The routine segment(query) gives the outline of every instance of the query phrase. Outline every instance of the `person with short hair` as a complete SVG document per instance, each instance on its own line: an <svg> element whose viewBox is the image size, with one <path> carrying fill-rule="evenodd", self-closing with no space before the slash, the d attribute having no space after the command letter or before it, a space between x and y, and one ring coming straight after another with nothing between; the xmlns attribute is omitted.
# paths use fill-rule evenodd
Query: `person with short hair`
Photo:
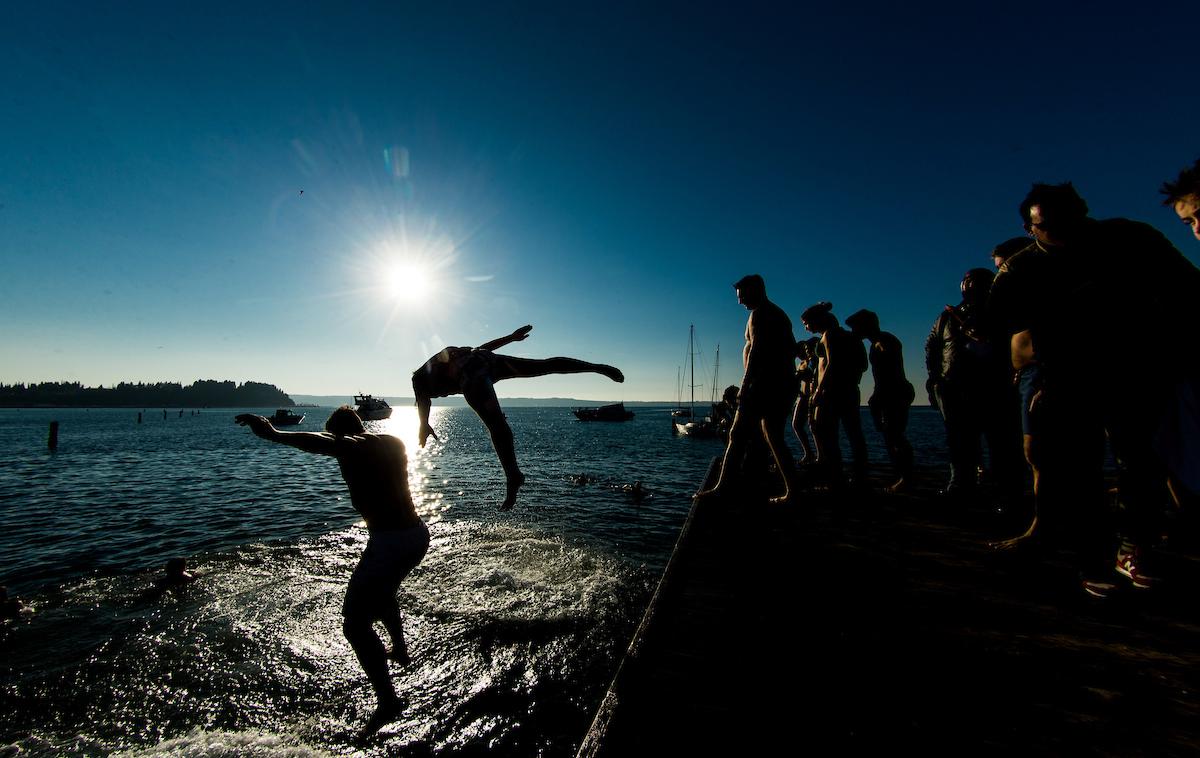
<svg viewBox="0 0 1200 758"><path fill-rule="evenodd" d="M738 300L750 313L747 324L743 354L744 372L738 396L738 403L717 481L711 488L695 495L699 499L714 499L729 494L734 469L740 466L744 452L755 435L765 439L784 484L783 494L770 499L773 504L792 504L799 491L793 457L784 437L786 423L795 397L795 341L791 321L783 310L768 299L764 280L760 275L752 274L744 277L734 284Z"/></svg>
<svg viewBox="0 0 1200 758"><path fill-rule="evenodd" d="M406 452L402 441L393 435L368 433L354 409L344 405L331 413L323 432L285 432L277 430L266 417L242 413L235 418L236 423L250 427L256 436L306 452L335 458L349 490L352 505L363 518L369 534L367 544L349 580L343 604L343 631L376 693L377 707L360 734L367 736L399 717L402 707L388 672L388 658L407 665L409 660L396 593L401 582L423 560L429 545L429 530L416 511L409 490ZM388 652L373 627L374 621L381 621L391 637L393 648Z"/></svg>
<svg viewBox="0 0 1200 758"><path fill-rule="evenodd" d="M995 246L991 251L990 256L995 268L998 270L1009 258L1036 243L1032 242L1028 237L1011 238Z"/></svg>
<svg viewBox="0 0 1200 758"><path fill-rule="evenodd" d="M897 479L884 490L891 494L899 493L911 485L914 453L906 434L910 406L915 398L915 391L905 374L901 342L894 334L881 330L878 316L870 310L862 309L847 317L846 324L856 338L868 340L871 345L868 355L874 381L874 391L867 402L876 428L883 436L887 452Z"/></svg>
<svg viewBox="0 0 1200 758"><path fill-rule="evenodd" d="M1165 195L1164 204L1173 209L1182 221L1190 227L1195 238L1200 241L1200 158L1193 165L1182 170L1174 182L1164 182L1160 191Z"/></svg>
<svg viewBox="0 0 1200 758"><path fill-rule="evenodd" d="M1166 477L1162 460L1154 453L1152 442L1172 388L1181 376L1195 375L1196 352L1178 349L1196 332L1197 313L1192 301L1200 290L1200 273L1162 234L1149 225L1120 218L1097 220L1089 217L1087 204L1069 182L1057 185L1035 184L1018 208L1027 231L1037 244L1007 260L993 284L988 307L1009 336L1014 369L1038 366L1037 384L1023 388L1025 411L1036 417L1039 472L1037 515L1039 532L1050 518L1058 535L1067 537L1078 547L1084 590L1098 597L1114 591L1113 570L1141 589L1153 583L1151 548L1160 536ZM1106 507L1102 468L1106 436L1117 460L1120 534L1114 566L1112 549L1117 536ZM1115 343L1134 354L1133 379L1103 363Z"/></svg>
<svg viewBox="0 0 1200 758"><path fill-rule="evenodd" d="M478 347L447 347L430 358L412 374L412 382L419 419L419 445L424 448L428 437L438 438L428 421L432 398L461 394L485 425L506 477L506 495L500 507L505 510L514 506L519 489L526 480L518 465L513 434L500 405L494 387L495 382L513 378L530 378L554 374L597 373L619 383L625 381L622 372L613 366L563 357L540 359L518 358L492 352L512 342L525 340L533 326L525 325L502 337L489 341Z"/></svg>

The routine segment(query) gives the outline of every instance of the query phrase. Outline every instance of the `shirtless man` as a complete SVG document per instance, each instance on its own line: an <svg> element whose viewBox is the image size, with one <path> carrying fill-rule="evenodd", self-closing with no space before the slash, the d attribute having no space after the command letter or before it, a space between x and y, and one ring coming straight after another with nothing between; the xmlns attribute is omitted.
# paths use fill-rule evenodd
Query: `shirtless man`
<svg viewBox="0 0 1200 758"><path fill-rule="evenodd" d="M870 342L869 359L875 386L868 403L876 429L883 435L886 448L898 478L885 489L889 493L898 493L910 485L913 465L913 450L906 437L909 409L916 394L905 373L901 342L895 335L881 330L878 318L874 312L864 309L848 316L845 321L854 336Z"/></svg>
<svg viewBox="0 0 1200 758"><path fill-rule="evenodd" d="M794 460L784 438L785 427L796 393L795 364L795 340L791 322L784 311L768 299L763 278L756 274L744 277L735 284L738 302L750 311L743 354L744 370L738 402L718 480L713 487L696 495L699 500L724 496L730 488L731 468L738 466L752 435L761 434L765 438L785 485L783 495L772 499L771 503L791 503L798 492Z"/></svg>
<svg viewBox="0 0 1200 758"><path fill-rule="evenodd" d="M490 341L476 348L462 347L447 347L426 361L422 367L413 372L412 381L419 418L419 443L423 448L429 436L438 439L428 421L432 398L461 394L487 427L495 450L506 476L507 490L501 509L511 508L525 479L517 463L513 434L498 401L494 388L494 382L512 378L530 378L552 374L597 373L619 383L625 381L622 372L613 366L562 357L539 359L518 358L496 354L492 352L514 341L523 341L532 329L532 325L524 325L508 335Z"/></svg>
<svg viewBox="0 0 1200 758"><path fill-rule="evenodd" d="M265 416L239 414L234 421L250 427L257 436L308 452L336 458L348 488L353 506L363 517L369 533L367 545L350 578L343 604L343 631L376 693L379 704L360 734L365 737L398 718L402 707L388 673L387 658L406 665L409 661L396 594L400 582L421 562L429 545L429 532L415 510L408 487L406 454L403 443L395 436L366 433L362 421L351 407L344 406L334 411L326 422L324 433L277 431ZM387 651L372 626L375 620L382 621L392 640L392 651Z"/></svg>

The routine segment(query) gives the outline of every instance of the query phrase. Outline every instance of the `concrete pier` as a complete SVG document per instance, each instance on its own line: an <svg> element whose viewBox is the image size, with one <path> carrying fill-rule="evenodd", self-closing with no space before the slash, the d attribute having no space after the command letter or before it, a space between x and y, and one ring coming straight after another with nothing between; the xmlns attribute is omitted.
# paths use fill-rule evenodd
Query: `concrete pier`
<svg viewBox="0 0 1200 758"><path fill-rule="evenodd" d="M1128 590L1102 601L1082 593L1068 555L1050 550L1034 555L995 554L986 543L1013 528L985 505L940 503L933 490L941 474L926 473L914 494L810 494L799 507L774 507L752 500L694 506L654 597L579 750L579 756L682 755L735 751L737 755L955 754L960 755L1194 755L1200 747L1200 578L1194 517L1180 522L1161 558L1167 581L1150 591Z"/></svg>

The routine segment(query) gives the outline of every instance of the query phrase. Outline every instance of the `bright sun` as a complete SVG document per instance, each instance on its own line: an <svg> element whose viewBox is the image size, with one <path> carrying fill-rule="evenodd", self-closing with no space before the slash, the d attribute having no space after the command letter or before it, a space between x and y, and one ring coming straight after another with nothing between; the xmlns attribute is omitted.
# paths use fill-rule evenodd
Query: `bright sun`
<svg viewBox="0 0 1200 758"><path fill-rule="evenodd" d="M384 273L383 285L389 297L399 304L417 305L421 303L431 294L432 278L427 268L411 263L399 263L390 265Z"/></svg>

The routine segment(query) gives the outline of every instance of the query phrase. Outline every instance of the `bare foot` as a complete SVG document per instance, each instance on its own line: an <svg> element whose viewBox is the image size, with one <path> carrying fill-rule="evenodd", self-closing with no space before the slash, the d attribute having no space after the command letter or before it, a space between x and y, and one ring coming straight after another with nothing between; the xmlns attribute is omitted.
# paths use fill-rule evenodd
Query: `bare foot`
<svg viewBox="0 0 1200 758"><path fill-rule="evenodd" d="M401 648L391 647L386 650L386 658L391 661L397 663L402 666L408 666L411 662L411 658L405 649Z"/></svg>
<svg viewBox="0 0 1200 758"><path fill-rule="evenodd" d="M768 504L779 506L790 506L798 504L796 497L793 493L789 492L784 495L773 497L768 500Z"/></svg>
<svg viewBox="0 0 1200 758"><path fill-rule="evenodd" d="M1037 522L1036 517L1026 531L1022 534L1015 537L989 543L989 547L1000 552L1013 552L1038 547L1041 542L1041 534L1037 529Z"/></svg>
<svg viewBox="0 0 1200 758"><path fill-rule="evenodd" d="M518 473L514 478L508 478L506 496L500 507L501 510L507 510L514 507L519 489L525 483L526 479L523 473Z"/></svg>
<svg viewBox="0 0 1200 758"><path fill-rule="evenodd" d="M612 366L606 365L601 365L598 372L615 382L620 383L624 383L624 375L620 370Z"/></svg>
<svg viewBox="0 0 1200 758"><path fill-rule="evenodd" d="M400 699L393 696L393 698L380 703L358 734L359 741L365 739L373 735L384 726L397 720L402 712L402 705Z"/></svg>
<svg viewBox="0 0 1200 758"><path fill-rule="evenodd" d="M907 481L903 477L885 488L884 492L888 494L899 494L907 491L909 486Z"/></svg>

